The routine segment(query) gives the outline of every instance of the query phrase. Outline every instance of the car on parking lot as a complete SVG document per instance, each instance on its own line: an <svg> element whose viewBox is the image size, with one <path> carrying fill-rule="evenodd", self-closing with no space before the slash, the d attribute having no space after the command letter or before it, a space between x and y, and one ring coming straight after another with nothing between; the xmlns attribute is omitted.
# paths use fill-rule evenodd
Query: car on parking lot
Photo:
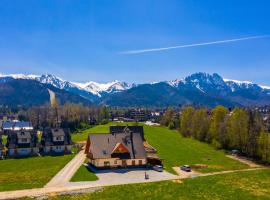
<svg viewBox="0 0 270 200"><path fill-rule="evenodd" d="M188 165L184 165L180 167L181 170L187 172L191 172L191 167Z"/></svg>
<svg viewBox="0 0 270 200"><path fill-rule="evenodd" d="M159 165L155 165L154 167L153 165L153 170L157 171L158 172L163 172L163 166Z"/></svg>

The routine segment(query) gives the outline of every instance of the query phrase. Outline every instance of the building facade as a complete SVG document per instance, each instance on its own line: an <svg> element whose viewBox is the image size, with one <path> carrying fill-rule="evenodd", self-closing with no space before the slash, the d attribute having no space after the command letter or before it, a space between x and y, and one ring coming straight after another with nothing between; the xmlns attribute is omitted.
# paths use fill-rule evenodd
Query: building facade
<svg viewBox="0 0 270 200"><path fill-rule="evenodd" d="M48 128L43 131L43 132L41 141L43 154L44 153L47 154L60 154L71 153L72 148L73 144L70 133L68 129L56 128Z"/></svg>
<svg viewBox="0 0 270 200"><path fill-rule="evenodd" d="M8 132L7 145L6 145L8 149L8 155L12 157L17 157L26 156L37 155L39 151L39 146L37 134L35 131L19 130L21 131L10 131Z"/></svg>
<svg viewBox="0 0 270 200"><path fill-rule="evenodd" d="M144 138L143 135L143 127L139 126L110 126L110 133L98 134L89 134L88 138L85 152L89 160L89 163L98 168L125 167L145 166L147 163L147 159L146 154L143 143Z"/></svg>

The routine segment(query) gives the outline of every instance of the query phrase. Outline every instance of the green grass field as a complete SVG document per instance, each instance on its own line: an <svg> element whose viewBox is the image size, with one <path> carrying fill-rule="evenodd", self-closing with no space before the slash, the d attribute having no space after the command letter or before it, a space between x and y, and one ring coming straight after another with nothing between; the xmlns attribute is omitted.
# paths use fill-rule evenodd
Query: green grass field
<svg viewBox="0 0 270 200"><path fill-rule="evenodd" d="M82 165L74 175L70 181L72 182L87 181L94 181L98 180L98 177L92 172L88 170L86 166Z"/></svg>
<svg viewBox="0 0 270 200"><path fill-rule="evenodd" d="M238 200L252 200L257 199L266 200L270 200L270 170L260 170L256 171L242 172L227 174L204 177L200 177L192 179L188 179L181 183L169 181L153 183L137 184L117 186L105 187L105 189L93 193L69 196L61 196L52 198L52 200L79 200L77 199L84 200L88 199L103 200L140 199L149 199L153 200L166 199L197 200Z"/></svg>
<svg viewBox="0 0 270 200"><path fill-rule="evenodd" d="M16 159L0 160L0 191L6 191L24 189L43 187L46 183L74 157L74 155L66 155L64 156L60 156L54 157L50 156L42 157L32 157L28 158Z"/></svg>
<svg viewBox="0 0 270 200"><path fill-rule="evenodd" d="M226 157L226 154L222 151L218 151L208 144L200 142L196 140L189 138L185 138L180 135L176 130L169 130L168 128L164 127L144 126L145 137L148 142L154 147L158 150L158 153L161 158L164 159L164 165L167 171L174 173L173 167L182 165L187 164L191 165L194 164L203 164L209 167L199 170L202 172L208 172L230 170L247 168L248 166L239 162ZM79 141L86 140L89 133L109 133L109 126L117 123L111 123L106 125L100 125L86 130L78 136L77 134L72 136ZM120 125L125 125L128 123L120 123Z"/></svg>
<svg viewBox="0 0 270 200"><path fill-rule="evenodd" d="M108 124L106 125L99 125L82 131L76 132L72 134L72 140L75 142L79 142L86 141L89 133L108 133Z"/></svg>

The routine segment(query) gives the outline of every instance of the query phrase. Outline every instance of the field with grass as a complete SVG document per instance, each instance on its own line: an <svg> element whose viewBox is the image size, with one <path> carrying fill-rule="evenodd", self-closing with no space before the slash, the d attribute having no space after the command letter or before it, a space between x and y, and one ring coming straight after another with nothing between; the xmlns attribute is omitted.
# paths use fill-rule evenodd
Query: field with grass
<svg viewBox="0 0 270 200"><path fill-rule="evenodd" d="M171 199L192 200L196 199L205 200L213 199L218 200L251 200L258 199L265 200L270 199L270 170L258 170L256 171L242 172L227 174L204 177L200 177L192 179L187 179L182 182L184 183L170 181L151 183L105 187L103 190L92 193L70 196L61 196L52 198L52 200L58 200L67 199L74 200L79 199L83 200L90 199L102 200L125 199L150 199L154 200L165 199Z"/></svg>
<svg viewBox="0 0 270 200"><path fill-rule="evenodd" d="M89 133L108 133L108 124L106 125L99 125L85 130L79 131L76 132L72 134L72 140L75 142L79 142L86 141Z"/></svg>
<svg viewBox="0 0 270 200"><path fill-rule="evenodd" d="M49 180L69 162L75 155L66 155L64 156L58 156L54 157L50 156L42 157L33 157L18 159L0 160L0 191L6 191L23 189L36 188L44 186Z"/></svg>
<svg viewBox="0 0 270 200"><path fill-rule="evenodd" d="M88 181L94 181L98 180L98 177L85 166L83 164L74 175L70 181L73 182Z"/></svg>
<svg viewBox="0 0 270 200"><path fill-rule="evenodd" d="M248 166L239 162L226 157L226 155L223 151L219 151L215 149L210 145L190 138L185 138L180 135L176 130L170 130L166 127L148 126L144 125L145 138L152 146L158 150L158 153L161 158L164 159L164 165L166 170L170 172L175 173L172 167L188 164L190 165L199 164L207 165L209 167L198 170L204 172L209 172L229 170L248 168ZM109 123L111 124L97 126L84 131L80 136L80 140L86 140L88 133L109 133L109 125L117 124L115 123ZM116 123L119 125L125 125L128 123ZM77 134L72 136L78 139Z"/></svg>

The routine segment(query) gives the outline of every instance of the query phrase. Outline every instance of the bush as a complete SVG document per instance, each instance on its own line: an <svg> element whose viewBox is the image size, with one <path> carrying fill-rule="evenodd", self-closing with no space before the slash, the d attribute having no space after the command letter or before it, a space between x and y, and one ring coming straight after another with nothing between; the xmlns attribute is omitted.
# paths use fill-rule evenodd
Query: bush
<svg viewBox="0 0 270 200"><path fill-rule="evenodd" d="M108 124L109 122L109 120L108 119L104 119L99 123L102 125Z"/></svg>
<svg viewBox="0 0 270 200"><path fill-rule="evenodd" d="M173 122L170 122L168 126L168 127L170 130L175 129L175 126Z"/></svg>
<svg viewBox="0 0 270 200"><path fill-rule="evenodd" d="M211 144L213 145L211 146L213 146L217 149L222 149L222 145L216 140L214 139Z"/></svg>

